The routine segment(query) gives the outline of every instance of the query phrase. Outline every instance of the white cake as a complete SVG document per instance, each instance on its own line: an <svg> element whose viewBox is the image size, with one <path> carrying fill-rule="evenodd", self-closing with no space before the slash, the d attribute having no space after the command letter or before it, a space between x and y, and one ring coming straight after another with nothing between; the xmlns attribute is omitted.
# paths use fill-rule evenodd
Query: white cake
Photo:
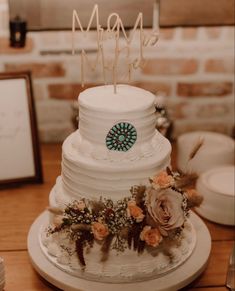
<svg viewBox="0 0 235 291"><path fill-rule="evenodd" d="M132 198L126 198L131 195L130 190L133 186L143 186L147 189L151 188L150 178L164 170L170 163L171 146L168 140L155 129L156 119L154 102L155 96L145 90L126 85L118 85L116 94L112 85L89 88L79 95L79 129L68 137L65 141L62 148L62 172L50 194L50 208L54 214L51 215L50 220L58 228L58 216L61 220L61 211L76 201L89 205L93 201L97 201L101 199L111 199L113 204L121 202L131 209L134 205L135 210L140 211L139 219L130 218L123 212L123 216L130 225L136 224L137 227L149 217L149 213L143 212ZM162 228L158 234L159 238L158 248L154 248L151 244L139 254L130 248L125 248L119 252L111 245L106 259L99 253L104 239L96 236L93 244L88 247L86 246L84 255L86 264L81 265L78 259L74 243L69 236L70 231L52 231L49 235L43 231L40 239L42 249L49 260L59 268L76 276L82 276L87 279L108 282L119 282L148 279L154 276L159 276L175 268L189 257L195 245L195 235L192 225L185 218L184 229L179 225L182 229L180 234L175 240L170 240L168 234L166 236L167 246L161 242L165 235ZM184 205L184 195L171 188L173 194ZM90 233L95 236L93 216L93 222L89 225ZM146 190L146 196L151 198L151 190ZM177 220L181 219L181 209L178 214ZM101 218L96 218L95 223L100 223Z"/></svg>

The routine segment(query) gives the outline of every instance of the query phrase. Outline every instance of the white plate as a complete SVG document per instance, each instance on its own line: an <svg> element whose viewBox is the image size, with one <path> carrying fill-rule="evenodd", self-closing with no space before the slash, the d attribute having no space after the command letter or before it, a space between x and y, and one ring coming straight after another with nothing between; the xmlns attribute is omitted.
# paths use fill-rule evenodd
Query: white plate
<svg viewBox="0 0 235 291"><path fill-rule="evenodd" d="M203 195L204 199L203 204L196 210L200 215L212 221L223 224L230 225L235 225L235 215L234 211L235 193L235 177L234 179L235 167L233 166L225 166L221 167L218 167L205 172L198 179L196 187L199 193Z"/></svg>
<svg viewBox="0 0 235 291"><path fill-rule="evenodd" d="M213 132L201 131L196 131L194 132L186 133L181 135L177 140L177 165L180 170L185 171L189 171L198 173L202 173L208 170L219 166L226 165L234 165L234 140L230 137L226 135L218 133ZM188 161L189 155L193 147L199 139L203 139L203 145L199 150L197 154L192 160Z"/></svg>

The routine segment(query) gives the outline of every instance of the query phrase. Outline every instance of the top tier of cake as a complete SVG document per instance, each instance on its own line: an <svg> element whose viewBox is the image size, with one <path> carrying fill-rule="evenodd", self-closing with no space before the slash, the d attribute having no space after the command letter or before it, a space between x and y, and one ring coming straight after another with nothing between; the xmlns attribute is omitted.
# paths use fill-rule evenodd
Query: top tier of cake
<svg viewBox="0 0 235 291"><path fill-rule="evenodd" d="M89 109L87 110L92 110L102 112L120 114L125 114L139 112L149 108L153 105L155 97L152 93L140 88L127 85L117 85L117 91L115 94L113 85L108 85L104 86L100 86L94 87L87 89L80 94L79 99L79 107L81 111L83 107Z"/></svg>
<svg viewBox="0 0 235 291"><path fill-rule="evenodd" d="M141 152L150 150L149 147L156 133L155 127L156 123L155 109L154 104L155 96L149 92L145 90L127 85L118 85L116 94L113 85L106 86L101 86L88 89L81 93L79 97L79 143L84 149L84 153L90 154L97 159L121 159L138 152L138 156L141 157ZM128 152L124 156L122 152Z"/></svg>

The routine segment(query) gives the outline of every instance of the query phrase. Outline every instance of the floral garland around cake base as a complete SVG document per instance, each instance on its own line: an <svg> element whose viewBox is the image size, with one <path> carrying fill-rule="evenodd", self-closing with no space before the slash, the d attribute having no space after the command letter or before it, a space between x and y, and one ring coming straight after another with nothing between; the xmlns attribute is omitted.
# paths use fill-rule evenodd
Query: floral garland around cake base
<svg viewBox="0 0 235 291"><path fill-rule="evenodd" d="M178 239L184 227L190 208L199 206L202 201L202 197L192 188L188 188L192 181L193 177L183 176L173 172L168 168L150 179L150 187L142 186L136 186L132 187L130 196L114 202L112 199L106 199L101 197L99 201L91 201L84 198L78 201L74 201L63 210L58 208L48 208L54 215L53 224L47 229L47 235L51 235L55 233L63 233L71 242L75 244L75 249L80 263L83 268L86 266L85 251L93 246L94 242L100 244L101 256L101 261L107 261L111 248L121 253L127 248L132 249L140 254L145 250L150 250L165 246Z"/></svg>

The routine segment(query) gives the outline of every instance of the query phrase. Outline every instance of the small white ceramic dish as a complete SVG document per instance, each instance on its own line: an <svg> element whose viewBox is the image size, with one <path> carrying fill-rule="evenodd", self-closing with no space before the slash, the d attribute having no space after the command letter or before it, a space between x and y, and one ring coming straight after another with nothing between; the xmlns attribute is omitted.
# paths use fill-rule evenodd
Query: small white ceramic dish
<svg viewBox="0 0 235 291"><path fill-rule="evenodd" d="M204 199L202 205L196 210L200 215L214 222L227 225L235 225L235 197L234 193L235 189L234 177L235 171L235 166L221 166L207 171L200 176L197 182L196 187L199 193L203 195Z"/></svg>
<svg viewBox="0 0 235 291"><path fill-rule="evenodd" d="M187 133L180 136L177 141L177 163L178 169L182 171L186 171L195 172L199 174L204 172L215 167L223 165L234 165L234 141L231 137L218 133L203 131L197 131L195 132ZM196 156L189 162L188 161L189 156L190 152L195 144L199 139L203 139L204 141L202 146L199 150Z"/></svg>

